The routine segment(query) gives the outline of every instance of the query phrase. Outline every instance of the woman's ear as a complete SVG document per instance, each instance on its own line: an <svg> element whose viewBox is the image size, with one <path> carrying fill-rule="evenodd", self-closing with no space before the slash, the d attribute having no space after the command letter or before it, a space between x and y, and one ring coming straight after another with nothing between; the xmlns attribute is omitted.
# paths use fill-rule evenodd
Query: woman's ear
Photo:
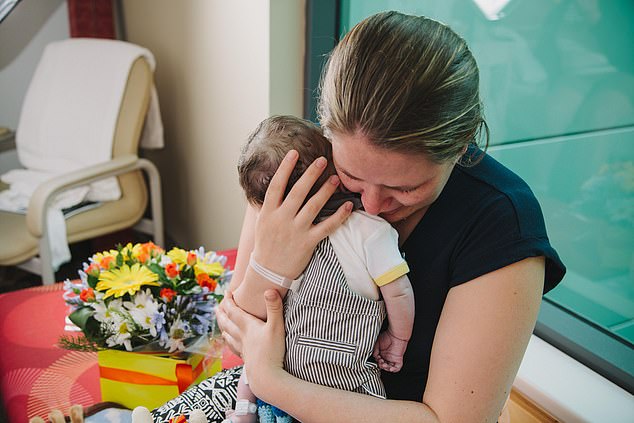
<svg viewBox="0 0 634 423"><path fill-rule="evenodd" d="M454 164L458 164L459 163L466 152L468 148L468 145L464 145L459 155L455 158L454 163Z"/></svg>

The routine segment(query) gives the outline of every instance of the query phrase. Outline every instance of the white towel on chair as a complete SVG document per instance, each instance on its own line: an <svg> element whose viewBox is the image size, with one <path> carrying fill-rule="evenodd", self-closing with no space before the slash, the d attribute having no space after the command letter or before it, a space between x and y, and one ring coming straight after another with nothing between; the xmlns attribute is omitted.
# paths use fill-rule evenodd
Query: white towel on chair
<svg viewBox="0 0 634 423"><path fill-rule="evenodd" d="M154 69L154 58L148 50L134 44L112 40L82 39L71 39L49 44L44 52L26 95L16 135L16 143L21 164L27 169L54 172L66 172L109 160L112 156L112 144L121 102L132 63L139 57L145 57ZM155 121L158 101L150 102L155 103L148 122ZM157 143L147 139L146 143Z"/></svg>
<svg viewBox="0 0 634 423"><path fill-rule="evenodd" d="M150 101L140 141L140 147L147 149L159 149L164 147L164 136L163 127L156 87L153 85L151 93Z"/></svg>
<svg viewBox="0 0 634 423"><path fill-rule="evenodd" d="M49 242L51 257L51 265L55 272L57 271L61 265L71 260L71 254L67 240L66 227L63 212L58 208L51 207L47 211L47 224L46 228Z"/></svg>

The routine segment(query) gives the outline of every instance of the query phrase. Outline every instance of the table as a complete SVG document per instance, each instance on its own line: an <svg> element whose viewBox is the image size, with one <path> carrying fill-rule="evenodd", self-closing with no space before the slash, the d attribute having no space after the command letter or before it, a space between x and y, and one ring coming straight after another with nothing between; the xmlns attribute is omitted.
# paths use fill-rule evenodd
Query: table
<svg viewBox="0 0 634 423"><path fill-rule="evenodd" d="M67 414L71 405L76 404L88 406L101 401L97 360L97 354L93 352L81 352L65 350L56 345L58 340L64 332L65 319L68 309L62 298L63 283L24 289L0 295L0 389L4 409L9 422L26 422L30 417L39 416L45 418L52 408L58 409ZM228 266L232 268L235 261L235 250L218 252L228 257ZM223 360L223 368L231 367L240 362L228 355Z"/></svg>

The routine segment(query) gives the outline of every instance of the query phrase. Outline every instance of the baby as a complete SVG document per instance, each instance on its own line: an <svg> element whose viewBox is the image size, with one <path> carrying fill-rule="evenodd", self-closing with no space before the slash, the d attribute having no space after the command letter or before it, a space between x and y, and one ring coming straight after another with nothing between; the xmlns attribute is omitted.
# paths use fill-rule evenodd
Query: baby
<svg viewBox="0 0 634 423"><path fill-rule="evenodd" d="M256 287L240 285L234 294L235 301L246 311L263 318L267 315L262 295L265 290L275 288L285 298L284 313L286 332L285 369L295 376L314 383L385 398L379 368L396 373L401 369L405 350L412 331L414 312L413 292L407 274L409 269L398 248L398 234L385 220L361 211L354 211L342 226L318 244L303 275L290 286L281 286L277 275L262 267L251 256L250 267L271 281ZM324 156L329 165L315 185L309 197L331 176L336 173L332 163L331 145L315 124L292 116L274 116L263 121L244 145L238 165L240 181L249 202L258 208L262 205L270 180L288 151L294 148L299 154L299 160L289 180L286 194L314 159ZM244 371L239 383L236 409L225 422L239 423L256 421L256 399L250 391ZM334 213L345 200L360 203L358 197L341 189L324 207L318 219ZM380 332L387 314L387 329ZM378 365L369 359L373 354Z"/></svg>

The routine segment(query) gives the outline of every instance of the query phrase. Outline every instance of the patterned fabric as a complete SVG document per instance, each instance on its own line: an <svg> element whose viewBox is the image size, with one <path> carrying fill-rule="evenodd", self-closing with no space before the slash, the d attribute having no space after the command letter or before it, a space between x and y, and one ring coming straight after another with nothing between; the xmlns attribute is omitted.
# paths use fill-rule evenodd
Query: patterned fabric
<svg viewBox="0 0 634 423"><path fill-rule="evenodd" d="M0 391L2 395L2 407L8 422L25 422L36 415L45 418L52 409L57 409L67 415L72 404L80 404L86 407L100 401L99 376L96 353L71 351L65 350L57 346L58 339L64 332L64 317L68 310L62 297L63 290L62 283L20 290L0 295L0 368ZM0 421L4 420L0 409Z"/></svg>
<svg viewBox="0 0 634 423"><path fill-rule="evenodd" d="M221 423L225 418L225 412L235 407L237 395L237 387L240 376L242 372L242 365L219 373L212 377L189 389L174 399L169 401L160 407L152 411L153 419L155 423L169 422L169 419L183 414L187 416L192 409L202 409L206 416L209 423Z"/></svg>
<svg viewBox="0 0 634 423"><path fill-rule="evenodd" d="M363 297L351 291L348 287L345 276L330 241L326 238L319 243L306 270L304 279L297 291L289 290L286 297L284 311L286 330L286 348L285 369L295 376L307 381L339 389L369 394L378 397L385 398L385 393L377 364L370 360L375 343L386 315L385 303Z"/></svg>
<svg viewBox="0 0 634 423"><path fill-rule="evenodd" d="M258 420L261 423L291 423L295 421L292 417L282 410L269 404L257 399L257 403L258 409L257 408Z"/></svg>

